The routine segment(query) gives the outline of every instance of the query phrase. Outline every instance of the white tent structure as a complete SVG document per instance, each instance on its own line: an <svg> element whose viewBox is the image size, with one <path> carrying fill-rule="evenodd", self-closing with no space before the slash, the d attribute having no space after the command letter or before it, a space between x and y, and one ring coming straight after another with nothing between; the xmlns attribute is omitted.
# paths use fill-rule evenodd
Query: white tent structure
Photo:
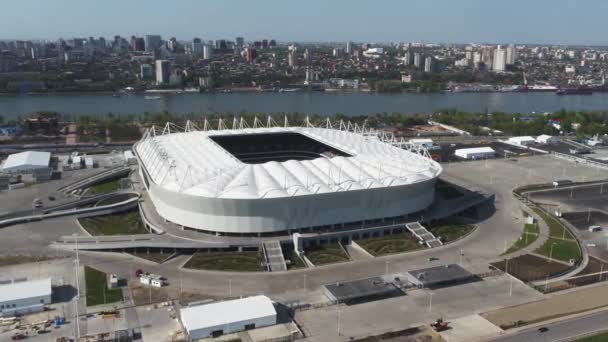
<svg viewBox="0 0 608 342"><path fill-rule="evenodd" d="M490 147L478 147L474 148L470 148L460 149L455 150L454 154L458 157L465 159L471 159L475 160L479 159L494 158L495 156L495 151Z"/></svg>
<svg viewBox="0 0 608 342"><path fill-rule="evenodd" d="M28 151L24 152L9 155L2 166L2 171L8 173L32 173L36 170L47 169L49 168L51 153L49 152Z"/></svg>
<svg viewBox="0 0 608 342"><path fill-rule="evenodd" d="M181 308L180 313L181 321L191 341L200 339L212 336L216 336L273 325L277 322L277 313L271 300L265 296L261 295L252 297Z"/></svg>

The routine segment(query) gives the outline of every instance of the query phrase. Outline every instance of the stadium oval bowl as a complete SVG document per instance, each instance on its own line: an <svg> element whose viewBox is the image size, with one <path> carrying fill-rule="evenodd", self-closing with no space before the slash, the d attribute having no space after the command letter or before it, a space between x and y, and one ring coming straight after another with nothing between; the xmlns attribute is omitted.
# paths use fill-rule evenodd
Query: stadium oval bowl
<svg viewBox="0 0 608 342"><path fill-rule="evenodd" d="M139 172L157 212L167 220L190 229L231 234L260 234L323 228L328 229L358 222L397 217L424 210L434 201L436 180L442 172L441 166L431 159L381 141L377 135L367 135L344 130L307 127L273 127L224 130L172 132L148 130L134 148L140 166Z"/></svg>

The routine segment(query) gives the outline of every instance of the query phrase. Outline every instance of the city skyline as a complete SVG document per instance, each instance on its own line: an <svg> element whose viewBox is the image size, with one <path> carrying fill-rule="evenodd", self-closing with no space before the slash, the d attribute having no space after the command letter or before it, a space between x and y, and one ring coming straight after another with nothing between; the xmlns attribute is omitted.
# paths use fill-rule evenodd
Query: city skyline
<svg viewBox="0 0 608 342"><path fill-rule="evenodd" d="M61 8L53 3L7 0L0 15L0 40L31 39L49 40L74 37L159 34L166 38L174 36L183 41L197 36L206 39L232 38L242 36L249 40L273 38L279 41L335 42L348 40L374 42L415 41L427 43L511 42L526 44L607 45L602 35L602 13L608 8L608 4L595 0L586 2L585 12L571 2L540 0L532 3L519 0L514 0L506 4L484 2L477 0L455 3L445 0L429 3L406 3L389 0L380 4L352 0L348 5L311 0L307 4L308 12L288 3L272 0L266 1L264 6L243 1L219 2L199 2L187 0L172 4L170 8L158 0L148 1L145 6L111 0L92 5L73 0L66 0Z"/></svg>

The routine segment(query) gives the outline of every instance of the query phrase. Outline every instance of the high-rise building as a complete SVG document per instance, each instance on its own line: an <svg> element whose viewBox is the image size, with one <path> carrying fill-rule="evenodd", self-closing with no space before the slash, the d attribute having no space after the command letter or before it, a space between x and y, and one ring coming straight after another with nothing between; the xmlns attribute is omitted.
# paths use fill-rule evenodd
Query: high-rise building
<svg viewBox="0 0 608 342"><path fill-rule="evenodd" d="M271 39L269 43L269 47L272 48L276 47L276 41L277 40Z"/></svg>
<svg viewBox="0 0 608 342"><path fill-rule="evenodd" d="M194 38L192 42L192 46L191 50L193 55L199 55L203 54L203 44L201 39L199 38Z"/></svg>
<svg viewBox="0 0 608 342"><path fill-rule="evenodd" d="M308 64L310 63L311 57L310 53L308 49L305 49L304 53L303 54L303 58L305 63Z"/></svg>
<svg viewBox="0 0 608 342"><path fill-rule="evenodd" d="M295 66L297 58L296 57L297 47L294 45L290 45L288 48L288 65L291 67Z"/></svg>
<svg viewBox="0 0 608 342"><path fill-rule="evenodd" d="M215 48L219 50L223 50L227 49L227 43L225 39L215 40Z"/></svg>
<svg viewBox="0 0 608 342"><path fill-rule="evenodd" d="M203 46L203 59L208 60L212 58L213 53L213 49L211 45L206 44L204 45Z"/></svg>
<svg viewBox="0 0 608 342"><path fill-rule="evenodd" d="M414 53L413 61L414 65L416 68L420 68L421 64L421 57L420 53Z"/></svg>
<svg viewBox="0 0 608 342"><path fill-rule="evenodd" d="M167 46L168 50L174 52L177 50L178 44L177 40L174 36L167 41Z"/></svg>
<svg viewBox="0 0 608 342"><path fill-rule="evenodd" d="M412 54L410 52L406 52L404 55L403 60L404 65L407 66L411 64Z"/></svg>
<svg viewBox="0 0 608 342"><path fill-rule="evenodd" d="M252 64L254 63L256 58L257 58L257 51L255 48L249 47L245 49L245 58L247 62L247 63Z"/></svg>
<svg viewBox="0 0 608 342"><path fill-rule="evenodd" d="M140 78L143 80L149 80L153 79L154 75L154 70L152 66L153 65L147 64L145 63L140 66Z"/></svg>
<svg viewBox="0 0 608 342"><path fill-rule="evenodd" d="M131 38L130 45L132 50L135 51L145 51L145 42L144 38L133 36Z"/></svg>
<svg viewBox="0 0 608 342"><path fill-rule="evenodd" d="M238 49L242 49L244 46L244 38L242 37L236 37L235 41L236 43L236 48Z"/></svg>
<svg viewBox="0 0 608 342"><path fill-rule="evenodd" d="M504 72L506 68L506 53L505 49L501 49L500 44L495 51L494 49L494 54L493 59L492 68L494 72Z"/></svg>
<svg viewBox="0 0 608 342"><path fill-rule="evenodd" d="M514 45L512 44L510 44L506 49L506 64L509 65L514 65L517 60L517 51Z"/></svg>
<svg viewBox="0 0 608 342"><path fill-rule="evenodd" d="M476 69L482 61L482 54L480 52L476 51L473 54L473 64Z"/></svg>
<svg viewBox="0 0 608 342"><path fill-rule="evenodd" d="M342 56L343 50L340 48L334 48L333 51L333 57L334 57L338 58Z"/></svg>
<svg viewBox="0 0 608 342"><path fill-rule="evenodd" d="M145 38L145 51L149 52L153 52L161 47L162 43L162 39L160 35L146 35Z"/></svg>
<svg viewBox="0 0 608 342"><path fill-rule="evenodd" d="M425 58L424 71L428 73L433 72L434 63L433 62L433 58L432 56L428 56Z"/></svg>
<svg viewBox="0 0 608 342"><path fill-rule="evenodd" d="M267 39L263 39L261 45L262 49L267 49L269 47L269 43Z"/></svg>
<svg viewBox="0 0 608 342"><path fill-rule="evenodd" d="M165 60L156 60L155 64L156 70L156 83L160 85L162 84L166 84L169 80L170 74L170 66L169 61Z"/></svg>
<svg viewBox="0 0 608 342"><path fill-rule="evenodd" d="M352 43L351 41L347 41L345 50L346 54L352 54Z"/></svg>

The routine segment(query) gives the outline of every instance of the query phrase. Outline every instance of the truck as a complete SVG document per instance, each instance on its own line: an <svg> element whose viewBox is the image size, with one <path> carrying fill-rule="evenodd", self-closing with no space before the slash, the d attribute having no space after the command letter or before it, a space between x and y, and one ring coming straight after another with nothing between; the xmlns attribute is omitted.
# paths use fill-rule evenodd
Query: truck
<svg viewBox="0 0 608 342"><path fill-rule="evenodd" d="M449 327L449 323L444 321L442 318L438 318L436 321L430 324L431 328L432 328L437 332L439 332L447 330Z"/></svg>

